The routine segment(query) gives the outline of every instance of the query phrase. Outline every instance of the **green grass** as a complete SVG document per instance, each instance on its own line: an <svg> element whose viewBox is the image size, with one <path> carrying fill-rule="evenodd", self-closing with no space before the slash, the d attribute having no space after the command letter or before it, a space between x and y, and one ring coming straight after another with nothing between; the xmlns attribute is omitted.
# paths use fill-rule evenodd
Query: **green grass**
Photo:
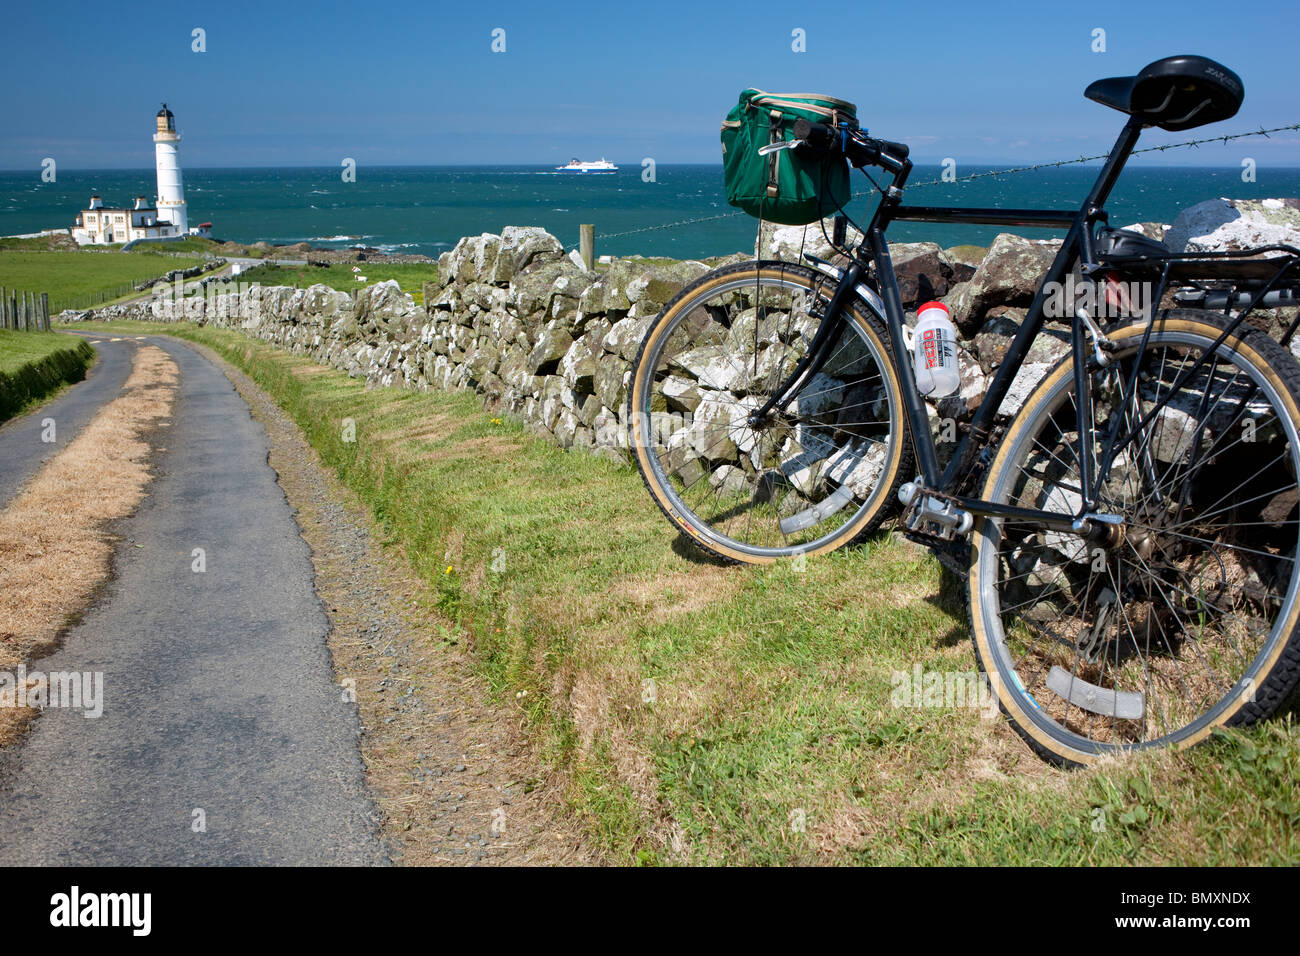
<svg viewBox="0 0 1300 956"><path fill-rule="evenodd" d="M88 307L102 296L113 298L130 293L133 284L145 279L154 278L173 270L188 268L203 262L201 258L166 256L147 253L135 254L83 251L34 251L23 249L0 249L0 285L7 289L49 293L51 314L66 308Z"/></svg>
<svg viewBox="0 0 1300 956"><path fill-rule="evenodd" d="M220 244L203 237L192 236L180 240L169 242L139 242L132 246L129 252L133 254L143 254L163 252L168 253L193 253L201 256L210 253L215 255L219 254Z"/></svg>
<svg viewBox="0 0 1300 956"><path fill-rule="evenodd" d="M43 358L61 349L72 348L77 344L77 340L57 333L19 332L11 330L0 330L0 374L14 374L24 365Z"/></svg>
<svg viewBox="0 0 1300 956"><path fill-rule="evenodd" d="M484 411L476 395L375 388L232 331L169 325L165 331L210 345L254 377L296 420L328 466L361 496L428 586L429 599L461 629L496 697L526 723L546 757L568 773L570 807L613 858L631 863L1114 864L1300 863L1300 726L1288 717L1188 752L1134 755L1091 770L1066 773L1041 763L1002 720L965 708L891 706L894 670L975 671L961 588L930 556L888 535L820 559L759 569L717 566L686 548L652 505L635 471L591 456L567 453ZM109 330L160 332L159 326L122 323ZM344 441L345 418L355 421L355 442Z"/></svg>
<svg viewBox="0 0 1300 956"><path fill-rule="evenodd" d="M67 384L82 379L94 358L94 350L83 340L54 333L20 332L0 329L0 423L51 397Z"/></svg>
<svg viewBox="0 0 1300 956"><path fill-rule="evenodd" d="M24 238L16 237L0 237L0 250L22 250L37 251L64 248L75 247L75 242L69 235L47 235Z"/></svg>
<svg viewBox="0 0 1300 956"><path fill-rule="evenodd" d="M259 282L265 285L279 285L303 288L319 283L341 291L351 292L355 289L395 278L403 291L413 295L417 305L423 304L423 283L435 281L437 277L437 263L410 263L384 264L368 262L331 264L327 266L304 265L300 266L273 264L268 262L243 272L237 279L242 282ZM358 274L366 277L366 283L357 282ZM359 269L359 274L352 271L354 266Z"/></svg>

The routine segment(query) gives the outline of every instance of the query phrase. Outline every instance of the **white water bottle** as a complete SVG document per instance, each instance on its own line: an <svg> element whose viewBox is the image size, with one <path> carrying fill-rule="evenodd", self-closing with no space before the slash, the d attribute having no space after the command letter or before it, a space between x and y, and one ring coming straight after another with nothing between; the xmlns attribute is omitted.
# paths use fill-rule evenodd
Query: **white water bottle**
<svg viewBox="0 0 1300 956"><path fill-rule="evenodd" d="M958 390L960 382L957 346L957 331L949 316L949 309L940 302L930 301L918 307L918 320L913 332L914 371L918 391L925 397L938 398L950 395Z"/></svg>

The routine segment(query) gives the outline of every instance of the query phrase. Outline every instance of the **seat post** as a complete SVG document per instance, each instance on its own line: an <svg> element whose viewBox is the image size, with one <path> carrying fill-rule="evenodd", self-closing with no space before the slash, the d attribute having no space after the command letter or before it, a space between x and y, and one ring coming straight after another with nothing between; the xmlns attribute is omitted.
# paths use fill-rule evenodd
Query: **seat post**
<svg viewBox="0 0 1300 956"><path fill-rule="evenodd" d="M1089 210L1103 206L1137 143L1143 126L1141 120L1131 116L1122 129L1103 166L1084 204L1085 213Z"/></svg>

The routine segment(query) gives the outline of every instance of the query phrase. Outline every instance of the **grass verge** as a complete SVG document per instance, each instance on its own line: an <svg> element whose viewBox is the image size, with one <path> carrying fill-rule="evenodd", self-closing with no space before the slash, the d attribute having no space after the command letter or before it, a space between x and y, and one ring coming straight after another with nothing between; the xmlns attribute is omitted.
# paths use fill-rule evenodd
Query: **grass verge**
<svg viewBox="0 0 1300 956"><path fill-rule="evenodd" d="M661 519L633 470L590 456L566 453L486 411L472 393L426 393L376 388L231 331L118 322L104 330L165 332L205 344L256 379L294 418L324 460L367 504L456 629L448 638L467 644L501 705L513 709L553 763L567 771L570 808L613 859L637 863L1073 864L1077 865L1295 863L1300 860L1300 727L1291 715L1244 733L1228 732L1192 752L1132 755L1083 772L1062 772L1038 761L1002 720L969 707L893 706L895 672L974 672L961 589L929 555L889 535L820 559L762 569L719 567L693 554Z"/></svg>
<svg viewBox="0 0 1300 956"><path fill-rule="evenodd" d="M85 340L52 333L19 332L0 329L0 423L13 417L35 404L49 398L65 385L82 380L95 357L94 349Z"/></svg>

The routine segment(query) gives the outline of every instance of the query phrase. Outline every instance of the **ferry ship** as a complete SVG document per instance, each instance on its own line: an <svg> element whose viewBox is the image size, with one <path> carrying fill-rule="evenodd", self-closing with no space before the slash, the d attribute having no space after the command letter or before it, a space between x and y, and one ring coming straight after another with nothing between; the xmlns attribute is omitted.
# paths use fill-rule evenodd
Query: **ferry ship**
<svg viewBox="0 0 1300 956"><path fill-rule="evenodd" d="M584 162L574 157L568 164L556 167L556 171L578 173L607 173L617 171L619 167L603 158L599 162L591 161Z"/></svg>

